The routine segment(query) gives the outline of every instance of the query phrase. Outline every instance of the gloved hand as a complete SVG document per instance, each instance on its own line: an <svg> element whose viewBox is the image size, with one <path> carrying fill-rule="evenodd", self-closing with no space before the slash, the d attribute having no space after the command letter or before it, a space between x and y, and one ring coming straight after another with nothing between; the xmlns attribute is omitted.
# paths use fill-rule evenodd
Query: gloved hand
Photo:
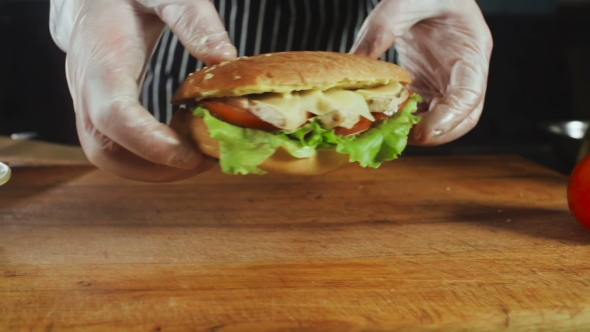
<svg viewBox="0 0 590 332"><path fill-rule="evenodd" d="M141 84L151 56L164 29L167 24L191 54L209 65L236 57L236 49L232 44L213 4L207 0L51 0L50 23L51 34L57 45L67 53L66 74L76 114L77 130L82 147L90 161L101 168L127 178L151 182L172 181L193 176L212 165L212 161L198 152L190 142L164 124L156 120L138 101Z"/></svg>
<svg viewBox="0 0 590 332"><path fill-rule="evenodd" d="M472 0L382 0L367 17L351 50L352 53L378 58L394 45L399 55L399 63L410 73L414 80L410 88L424 97L426 109L421 109L422 120L413 130L409 138L409 143L417 145L438 145L454 140L467 133L477 124L482 111L487 85L489 65L493 44L491 33L476 2Z"/></svg>

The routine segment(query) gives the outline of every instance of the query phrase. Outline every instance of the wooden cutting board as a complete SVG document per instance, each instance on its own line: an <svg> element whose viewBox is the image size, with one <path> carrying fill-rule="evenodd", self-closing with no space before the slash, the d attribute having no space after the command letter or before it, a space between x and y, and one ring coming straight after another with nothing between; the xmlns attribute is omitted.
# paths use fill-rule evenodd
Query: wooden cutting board
<svg viewBox="0 0 590 332"><path fill-rule="evenodd" d="M71 146L36 140L17 140L4 136L0 136L0 161L7 164L40 165L89 166L90 164L81 148L76 146Z"/></svg>
<svg viewBox="0 0 590 332"><path fill-rule="evenodd" d="M590 328L590 232L579 226L567 210L565 177L515 156L456 157L406 157L375 171L352 167L323 177L227 176L215 171L175 184L150 184L126 181L90 167L15 168L11 182L0 188L0 330L189 331L475 331L584 330Z"/></svg>

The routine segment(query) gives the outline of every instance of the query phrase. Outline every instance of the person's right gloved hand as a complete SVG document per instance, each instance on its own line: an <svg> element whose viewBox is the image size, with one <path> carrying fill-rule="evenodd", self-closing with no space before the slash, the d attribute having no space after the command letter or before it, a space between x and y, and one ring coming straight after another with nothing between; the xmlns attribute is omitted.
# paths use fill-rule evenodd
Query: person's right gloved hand
<svg viewBox="0 0 590 332"><path fill-rule="evenodd" d="M236 57L236 49L231 43L214 5L208 0L51 0L50 23L51 34L57 45L67 53L66 74L76 114L77 130L81 145L88 159L98 167L126 178L150 182L173 181L193 176L210 167L214 161L200 153L191 142L154 118L139 102L139 93L143 78L151 56L164 29L167 25L191 54L209 65Z"/></svg>
<svg viewBox="0 0 590 332"><path fill-rule="evenodd" d="M413 128L408 142L415 145L429 146L447 143L464 135L472 129L478 122L484 106L491 55L493 47L493 37L476 0L381 0L365 21L351 52L360 55L378 58L394 45L398 54L401 66L408 70L413 79L410 88L424 97L425 102L419 106L421 121Z"/></svg>

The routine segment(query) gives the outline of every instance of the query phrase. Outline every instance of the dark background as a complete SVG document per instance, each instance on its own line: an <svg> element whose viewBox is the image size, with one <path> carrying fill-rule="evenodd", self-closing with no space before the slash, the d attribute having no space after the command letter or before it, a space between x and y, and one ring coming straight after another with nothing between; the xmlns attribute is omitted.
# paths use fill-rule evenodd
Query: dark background
<svg viewBox="0 0 590 332"><path fill-rule="evenodd" d="M508 1L490 0L481 4L494 38L495 46L492 58L488 89L484 112L478 126L463 138L449 144L434 148L409 148L407 153L518 153L560 170L567 172L569 165L555 158L547 135L538 129L539 123L556 120L589 120L590 113L590 0L550 7L542 0L533 1L522 8L511 8L500 5ZM0 0L0 113L0 136L23 132L38 132L37 139L67 144L78 144L71 102L64 73L65 55L55 46L48 29L49 1L14 1Z"/></svg>

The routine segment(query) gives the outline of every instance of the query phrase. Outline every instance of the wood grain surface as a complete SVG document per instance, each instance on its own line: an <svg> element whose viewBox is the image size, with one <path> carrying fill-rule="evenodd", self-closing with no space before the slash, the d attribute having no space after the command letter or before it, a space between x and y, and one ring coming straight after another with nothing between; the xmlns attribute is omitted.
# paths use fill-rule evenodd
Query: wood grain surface
<svg viewBox="0 0 590 332"><path fill-rule="evenodd" d="M406 157L373 171L353 167L321 177L226 176L215 170L189 180L170 184L149 184L124 180L89 167L15 168L11 182L0 188L0 330L38 331L65 330L208 331L578 331L590 329L590 232L578 225L567 209L565 177L515 156L455 157Z"/></svg>
<svg viewBox="0 0 590 332"><path fill-rule="evenodd" d="M0 162L7 164L11 164L53 166L89 166L91 165L84 154L83 150L79 147L53 143L43 141L26 139L24 140L17 140L4 136L0 136Z"/></svg>

